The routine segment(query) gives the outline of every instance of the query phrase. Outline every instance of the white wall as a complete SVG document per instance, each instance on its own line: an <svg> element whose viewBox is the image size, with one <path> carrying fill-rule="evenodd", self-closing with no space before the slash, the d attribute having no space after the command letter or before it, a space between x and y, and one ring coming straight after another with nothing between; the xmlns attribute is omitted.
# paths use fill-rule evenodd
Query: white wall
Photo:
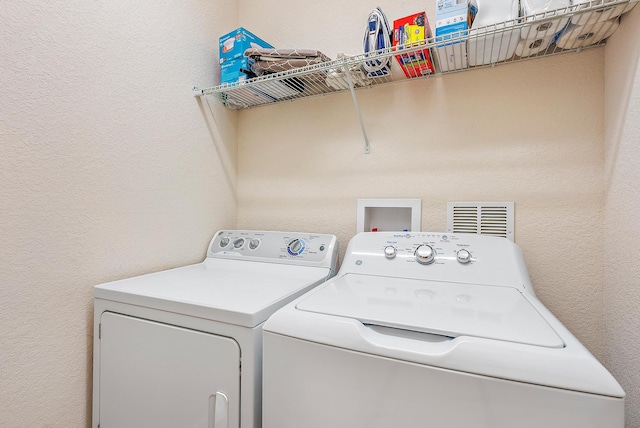
<svg viewBox="0 0 640 428"><path fill-rule="evenodd" d="M640 427L640 330L640 263L636 255L640 234L639 219L640 203L640 27L636 24L640 18L640 8L636 8L613 37L609 41L606 50L605 83L605 150L604 251L606 255L604 266L604 300L606 364L627 392L626 423L628 428Z"/></svg>
<svg viewBox="0 0 640 428"><path fill-rule="evenodd" d="M372 145L371 154L363 154L363 142L350 95L346 93L241 111L238 124L239 173L238 180L238 227L314 230L338 234L343 251L356 229L356 198L409 197L423 199L422 230L445 230L446 201L466 200L515 201L516 213L516 241L523 249L538 296L599 359L603 360L602 253L594 250L602 246L603 130L603 48L575 54L502 66L358 91L358 100ZM339 50L358 54L371 3L329 0L317 6L296 7L293 1L246 0L241 3L240 22L277 47L316 48L334 58ZM390 19L419 11L424 2L387 0L378 3ZM573 257L585 250L585 259Z"/></svg>
<svg viewBox="0 0 640 428"><path fill-rule="evenodd" d="M424 229L443 230L446 200L512 200L516 202L516 242L523 247L539 297L612 370L629 393L627 427L638 426L640 359L629 343L638 343L638 263L623 261L639 239L635 224L640 161L637 145L640 108L637 61L638 9L605 49L402 84L358 93L373 152L364 156L362 138L348 93L241 112L229 112L212 99L199 102L189 95L189 86L217 84L216 38L241 24L279 47L312 47L333 57L340 51L359 53L364 23L373 4L332 0L305 4L288 0L161 1L29 2L10 0L0 10L0 324L0 427L78 427L90 422L92 314L91 287L96 283L194 262L204 257L207 240L216 229L227 227L306 229L338 234L343 248L354 232L357 197L422 197ZM423 5L415 0L378 2L390 18L417 12ZM588 254L583 262L566 262L578 249Z"/></svg>
<svg viewBox="0 0 640 428"><path fill-rule="evenodd" d="M0 255L0 427L80 427L89 425L91 396L92 286L101 282L198 261L204 257L208 239L218 229L236 226L236 171L235 116L213 102L212 108L190 96L192 84L213 85L217 80L217 37L238 21L236 1L179 0L30 2L9 0L0 7Z"/></svg>

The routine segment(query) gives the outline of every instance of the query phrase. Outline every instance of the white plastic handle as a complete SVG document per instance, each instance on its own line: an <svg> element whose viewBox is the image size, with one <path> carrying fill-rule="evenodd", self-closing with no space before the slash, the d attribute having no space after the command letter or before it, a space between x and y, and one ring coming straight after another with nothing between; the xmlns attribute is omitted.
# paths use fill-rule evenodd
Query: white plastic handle
<svg viewBox="0 0 640 428"><path fill-rule="evenodd" d="M228 398L226 394L222 392L218 391L214 395L210 396L209 405L209 428L228 428Z"/></svg>

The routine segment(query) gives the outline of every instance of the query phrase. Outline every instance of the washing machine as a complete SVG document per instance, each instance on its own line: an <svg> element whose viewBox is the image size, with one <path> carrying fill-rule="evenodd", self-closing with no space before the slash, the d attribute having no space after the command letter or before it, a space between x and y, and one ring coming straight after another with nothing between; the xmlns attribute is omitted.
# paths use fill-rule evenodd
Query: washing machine
<svg viewBox="0 0 640 428"><path fill-rule="evenodd" d="M264 325L263 428L386 428L390 427L505 428L624 428L624 391L612 376L536 297L520 249L506 238L467 234L377 232L358 234L350 241L338 275L277 311Z"/></svg>
<svg viewBox="0 0 640 428"><path fill-rule="evenodd" d="M336 274L338 244L334 235L285 232L224 230L216 233L209 246L206 259L197 264L99 285L94 290L93 428L259 428L261 424L262 325L274 311Z"/></svg>

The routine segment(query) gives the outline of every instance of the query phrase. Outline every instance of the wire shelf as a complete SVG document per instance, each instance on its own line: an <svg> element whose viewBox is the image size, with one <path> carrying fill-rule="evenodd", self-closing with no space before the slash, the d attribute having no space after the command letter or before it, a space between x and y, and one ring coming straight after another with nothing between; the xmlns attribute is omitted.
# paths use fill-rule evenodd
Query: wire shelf
<svg viewBox="0 0 640 428"><path fill-rule="evenodd" d="M193 87L194 96L213 95L220 99L228 109L244 109L292 100L372 87L390 83L453 73L561 54L602 46L619 25L618 17L632 9L639 0L594 0L564 8L526 16L480 28L467 30L420 42L352 56L340 56L335 60L261 76L243 81L202 89ZM391 68L386 74L366 72L375 61L388 62ZM425 56L433 60L433 71L425 65ZM402 61L406 65L403 71L398 63Z"/></svg>

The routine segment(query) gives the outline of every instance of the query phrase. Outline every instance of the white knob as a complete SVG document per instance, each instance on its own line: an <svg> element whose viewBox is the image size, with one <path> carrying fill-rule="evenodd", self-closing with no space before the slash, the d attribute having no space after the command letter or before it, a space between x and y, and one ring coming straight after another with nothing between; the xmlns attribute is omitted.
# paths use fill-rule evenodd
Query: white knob
<svg viewBox="0 0 640 428"><path fill-rule="evenodd" d="M223 248L227 246L229 244L230 240L228 237L224 237L220 239L219 245L222 249Z"/></svg>
<svg viewBox="0 0 640 428"><path fill-rule="evenodd" d="M260 240L258 239L251 239L249 243L249 247L252 251L253 250L257 249L260 244Z"/></svg>
<svg viewBox="0 0 640 428"><path fill-rule="evenodd" d="M396 255L397 253L397 249L393 246L390 245L385 247L384 250L385 257L389 259L393 259Z"/></svg>
<svg viewBox="0 0 640 428"><path fill-rule="evenodd" d="M432 263L435 259L435 250L431 246L427 245L420 245L415 251L414 253L416 261L422 264L428 264Z"/></svg>
<svg viewBox="0 0 640 428"><path fill-rule="evenodd" d="M471 254L468 250L462 249L457 252L457 260L461 263L465 264L470 262L471 260Z"/></svg>
<svg viewBox="0 0 640 428"><path fill-rule="evenodd" d="M242 247L244 245L245 241L245 239L243 238L237 238L233 243L234 248L238 249Z"/></svg>

